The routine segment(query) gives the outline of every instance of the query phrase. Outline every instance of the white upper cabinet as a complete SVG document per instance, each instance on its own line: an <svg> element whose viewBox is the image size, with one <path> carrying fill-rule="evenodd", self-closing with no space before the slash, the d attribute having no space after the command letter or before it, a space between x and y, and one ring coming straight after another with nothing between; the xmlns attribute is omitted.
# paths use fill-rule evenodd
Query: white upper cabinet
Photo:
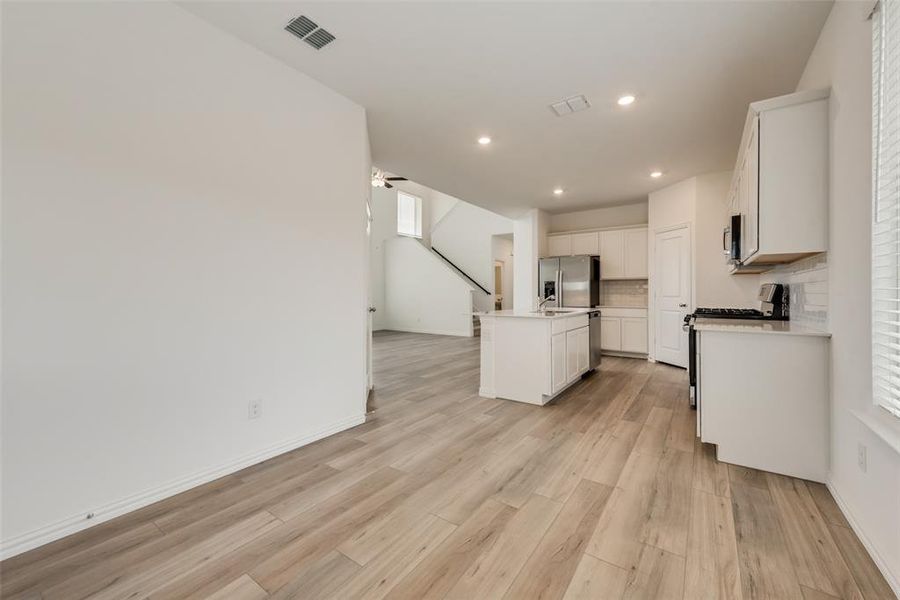
<svg viewBox="0 0 900 600"><path fill-rule="evenodd" d="M625 277L637 279L648 278L648 234L646 229L624 230L624 255ZM602 272L602 262L601 264L601 274Z"/></svg>
<svg viewBox="0 0 900 600"><path fill-rule="evenodd" d="M596 232L588 232L586 233L577 233L571 234L571 255L599 255L599 234Z"/></svg>
<svg viewBox="0 0 900 600"><path fill-rule="evenodd" d="M562 236L548 236L548 252L550 257L567 256L572 255L571 235L564 235Z"/></svg>
<svg viewBox="0 0 900 600"><path fill-rule="evenodd" d="M548 256L552 257L582 255L599 255L601 279L648 279L648 236L646 228L633 228L629 228L559 234L550 234L547 238Z"/></svg>
<svg viewBox="0 0 900 600"><path fill-rule="evenodd" d="M745 265L784 264L827 251L828 243L828 138L829 90L812 90L752 103L749 110L730 192L732 214L741 214L741 262Z"/></svg>
<svg viewBox="0 0 900 600"><path fill-rule="evenodd" d="M625 255L624 232L621 230L609 230L600 233L600 270L602 279L617 278L621 278L625 277Z"/></svg>

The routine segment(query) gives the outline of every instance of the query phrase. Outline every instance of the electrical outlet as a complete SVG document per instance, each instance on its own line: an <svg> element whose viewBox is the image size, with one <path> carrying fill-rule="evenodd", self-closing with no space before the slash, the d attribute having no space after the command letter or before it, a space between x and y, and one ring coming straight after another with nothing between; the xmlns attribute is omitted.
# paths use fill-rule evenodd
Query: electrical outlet
<svg viewBox="0 0 900 600"><path fill-rule="evenodd" d="M859 468L863 473L867 472L867 448L864 444L858 443L857 460Z"/></svg>
<svg viewBox="0 0 900 600"><path fill-rule="evenodd" d="M248 419L258 419L261 415L261 400L254 400L250 401L248 409Z"/></svg>

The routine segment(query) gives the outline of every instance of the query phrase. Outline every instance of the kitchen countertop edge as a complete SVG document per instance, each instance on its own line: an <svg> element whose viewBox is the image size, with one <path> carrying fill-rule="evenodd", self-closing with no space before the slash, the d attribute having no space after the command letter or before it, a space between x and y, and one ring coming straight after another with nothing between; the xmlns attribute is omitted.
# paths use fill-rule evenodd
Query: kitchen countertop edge
<svg viewBox="0 0 900 600"><path fill-rule="evenodd" d="M795 335L831 338L831 333L823 330L789 321L754 320L750 319L711 319L702 317L695 320L694 327L697 331L715 331L733 333L749 333L779 335Z"/></svg>

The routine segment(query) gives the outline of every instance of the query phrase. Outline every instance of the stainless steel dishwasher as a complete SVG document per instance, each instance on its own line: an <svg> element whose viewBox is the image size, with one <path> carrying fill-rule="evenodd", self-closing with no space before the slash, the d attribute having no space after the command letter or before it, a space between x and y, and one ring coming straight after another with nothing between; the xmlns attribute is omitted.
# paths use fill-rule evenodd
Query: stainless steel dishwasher
<svg viewBox="0 0 900 600"><path fill-rule="evenodd" d="M588 312L589 324L590 352L589 369L593 370L599 366L601 361L601 312L598 310Z"/></svg>

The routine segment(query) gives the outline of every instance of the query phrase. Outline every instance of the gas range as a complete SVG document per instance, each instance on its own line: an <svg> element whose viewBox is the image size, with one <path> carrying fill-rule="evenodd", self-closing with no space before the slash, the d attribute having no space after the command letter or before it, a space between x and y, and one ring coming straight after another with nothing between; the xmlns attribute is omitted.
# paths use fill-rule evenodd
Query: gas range
<svg viewBox="0 0 900 600"><path fill-rule="evenodd" d="M761 286L758 296L764 310L744 308L698 308L684 317L684 330L688 332L689 365L688 374L690 390L689 395L691 407L696 408L699 398L697 383L697 334L694 327L694 323L697 318L730 319L776 320L780 321L789 319L789 290L784 284L768 283Z"/></svg>
<svg viewBox="0 0 900 600"><path fill-rule="evenodd" d="M771 313L768 315L760 310L756 309L720 308L698 308L693 313L693 317L737 319L772 319Z"/></svg>

